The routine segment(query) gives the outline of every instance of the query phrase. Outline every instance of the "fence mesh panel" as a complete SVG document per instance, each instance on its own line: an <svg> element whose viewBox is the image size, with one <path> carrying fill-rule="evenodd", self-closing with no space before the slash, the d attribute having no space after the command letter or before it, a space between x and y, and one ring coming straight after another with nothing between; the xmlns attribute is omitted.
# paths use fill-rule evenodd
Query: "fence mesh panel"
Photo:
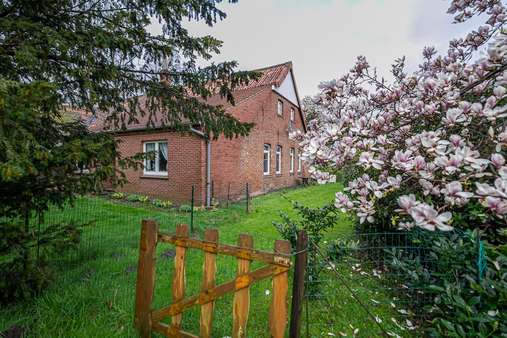
<svg viewBox="0 0 507 338"><path fill-rule="evenodd" d="M307 276L305 298L303 337L342 336L397 336L406 337L421 335L420 327L428 317L424 307L432 301L433 297L415 286L405 284L407 272L396 268L395 261L402 258L417 259L431 271L438 274L438 265L420 239L422 235L428 236L428 232L417 231L407 232L372 232L343 235L337 240L322 243L310 254L318 264L318 276Z"/></svg>

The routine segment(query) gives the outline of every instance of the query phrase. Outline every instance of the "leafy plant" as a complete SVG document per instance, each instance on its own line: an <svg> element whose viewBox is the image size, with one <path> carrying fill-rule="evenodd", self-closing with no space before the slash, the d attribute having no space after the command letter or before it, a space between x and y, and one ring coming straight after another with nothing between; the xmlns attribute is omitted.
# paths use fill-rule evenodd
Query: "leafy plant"
<svg viewBox="0 0 507 338"><path fill-rule="evenodd" d="M314 295L318 291L319 275L322 269L321 262L322 260L318 258L318 250L324 251L321 247L321 243L325 232L333 227L338 221L337 209L332 204L328 204L320 208L314 208L306 207L296 202L292 202L294 208L299 216L297 220L288 216L288 214L281 212L280 215L282 222L273 222L275 227L283 238L291 242L294 251L296 247L297 235L298 230L305 230L307 234L309 242L308 247L308 262L306 276L309 283L308 291L310 295Z"/></svg>
<svg viewBox="0 0 507 338"><path fill-rule="evenodd" d="M126 193L119 192L115 192L111 194L111 196L113 199L117 199L119 200L124 199L126 195L124 194Z"/></svg>
<svg viewBox="0 0 507 338"><path fill-rule="evenodd" d="M155 206L161 208L171 208L173 205L174 204L170 201L168 200L154 199L150 202Z"/></svg>
<svg viewBox="0 0 507 338"><path fill-rule="evenodd" d="M48 258L52 255L75 247L79 242L81 232L80 227L74 224L53 224L41 230L25 231L25 225L8 222L0 222L0 272L0 305L26 299L41 292L52 280L54 276L54 272L48 262Z"/></svg>
<svg viewBox="0 0 507 338"><path fill-rule="evenodd" d="M190 212L192 211L192 207L190 205L186 204L182 204L179 208L179 211L182 212Z"/></svg>
<svg viewBox="0 0 507 338"><path fill-rule="evenodd" d="M328 258L335 261L338 261L342 258L348 256L352 252L356 252L359 247L359 240L338 239L331 242L328 246L326 251Z"/></svg>
<svg viewBox="0 0 507 338"><path fill-rule="evenodd" d="M127 201L134 202L139 202L144 203L149 201L149 197L144 195L135 194L131 194L126 197Z"/></svg>
<svg viewBox="0 0 507 338"><path fill-rule="evenodd" d="M421 245L428 245L429 250L428 255L433 263L429 264L420 256L409 255L399 252L394 254L390 266L397 276L403 276L404 280L397 280L408 287L408 290L415 290L426 295L432 299L429 305L419 304L411 297L414 307L422 307L432 321L432 326L428 329L430 336L473 337L480 337L503 336L507 335L507 257L500 253L493 251L491 246L488 250L488 263L484 276L480 277L477 266L477 251L476 234L469 231L465 235L455 234L447 236L432 236L430 240L423 241Z"/></svg>

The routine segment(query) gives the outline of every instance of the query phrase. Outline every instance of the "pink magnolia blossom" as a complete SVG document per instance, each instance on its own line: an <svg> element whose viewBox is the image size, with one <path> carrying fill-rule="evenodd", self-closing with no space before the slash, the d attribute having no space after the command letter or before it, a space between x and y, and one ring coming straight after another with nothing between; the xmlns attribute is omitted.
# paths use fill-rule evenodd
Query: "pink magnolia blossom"
<svg viewBox="0 0 507 338"><path fill-rule="evenodd" d="M309 122L307 134L297 133L291 134L302 146L302 157L311 167L310 173L320 183L337 180L333 173L339 170L351 170L360 174L350 181L342 193L337 194L335 204L342 211L355 213L361 222L373 223L379 214L380 202L388 196L397 196L399 209L388 210L399 215L398 227L408 229L415 226L430 230L451 230L452 214L463 211L463 206L472 201L480 201L491 214L504 220L507 216L505 211L507 200L507 169L505 158L507 150L507 105L504 100L507 95L507 31L505 27L507 12L505 5L498 0L452 0L449 9L456 22L464 22L477 15L484 23L461 38L450 41L447 53L439 55L434 47L428 47L423 50L423 61L415 72L407 72L403 58L396 60L392 68L393 82L380 77L364 56L360 56L347 75L320 84L320 92L313 100L319 111L317 118ZM475 54L479 48L487 52L480 55ZM424 196L424 202L414 196ZM329 174L323 168L331 169Z"/></svg>

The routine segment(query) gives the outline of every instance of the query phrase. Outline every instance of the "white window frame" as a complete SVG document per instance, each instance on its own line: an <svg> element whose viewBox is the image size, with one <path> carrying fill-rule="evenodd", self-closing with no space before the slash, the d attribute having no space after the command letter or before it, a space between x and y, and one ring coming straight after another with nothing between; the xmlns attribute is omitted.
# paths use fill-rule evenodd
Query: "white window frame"
<svg viewBox="0 0 507 338"><path fill-rule="evenodd" d="M270 168L271 146L270 144L264 144L263 149L263 174L266 175L270 175ZM267 171L265 170L264 165L265 157L267 153Z"/></svg>
<svg viewBox="0 0 507 338"><path fill-rule="evenodd" d="M301 152L302 151L298 150L298 173L301 173L302 171L302 165Z"/></svg>
<svg viewBox="0 0 507 338"><path fill-rule="evenodd" d="M290 164L289 172L292 174L294 173L294 162L295 150L294 148L290 148L289 152Z"/></svg>
<svg viewBox="0 0 507 338"><path fill-rule="evenodd" d="M159 168L159 148L160 144L164 143L166 144L167 152L168 150L168 142L165 140L160 140L158 141L147 141L143 142L143 151L146 155L147 151L147 145L150 144L155 144L155 170L153 171L147 170L147 163L148 159L146 158L145 157L143 168L143 174L149 176L167 176L168 174L168 170L169 160L167 157L166 171L160 171Z"/></svg>
<svg viewBox="0 0 507 338"><path fill-rule="evenodd" d="M294 123L295 121L295 109L292 107L291 106L290 113L290 122Z"/></svg>
<svg viewBox="0 0 507 338"><path fill-rule="evenodd" d="M282 173L282 147L281 145L277 145L276 147L275 158L276 161L275 172L278 176L279 175Z"/></svg>
<svg viewBox="0 0 507 338"><path fill-rule="evenodd" d="M282 100L280 99L278 99L277 102L277 115L279 116L283 116L283 105L284 105Z"/></svg>

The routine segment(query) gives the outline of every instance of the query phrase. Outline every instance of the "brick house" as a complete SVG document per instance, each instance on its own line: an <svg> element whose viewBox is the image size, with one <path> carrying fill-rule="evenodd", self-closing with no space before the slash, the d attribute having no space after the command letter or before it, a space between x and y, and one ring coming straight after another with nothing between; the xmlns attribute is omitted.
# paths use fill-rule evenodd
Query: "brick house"
<svg viewBox="0 0 507 338"><path fill-rule="evenodd" d="M291 61L257 70L262 74L260 78L234 91L235 105L232 106L219 97L211 97L207 102L211 104L222 104L227 112L244 122L253 122L255 125L249 136L230 139L221 136L216 140L209 140L199 130L183 133L161 128L147 129L143 123L127 125L126 130L114 133L120 141L120 151L123 156L131 156L141 152L154 151L158 154L155 159L145 161L143 169L137 171L131 170L125 171L129 183L117 189L124 192L137 193L170 200L181 204L190 200L192 184L195 186L195 204L209 205L212 198L220 200L240 198L244 196L246 183L248 183L251 195L258 195L274 190L299 184L306 175L306 171L300 158L297 144L289 139L289 131L294 128L305 131L306 127L298 95Z"/></svg>

